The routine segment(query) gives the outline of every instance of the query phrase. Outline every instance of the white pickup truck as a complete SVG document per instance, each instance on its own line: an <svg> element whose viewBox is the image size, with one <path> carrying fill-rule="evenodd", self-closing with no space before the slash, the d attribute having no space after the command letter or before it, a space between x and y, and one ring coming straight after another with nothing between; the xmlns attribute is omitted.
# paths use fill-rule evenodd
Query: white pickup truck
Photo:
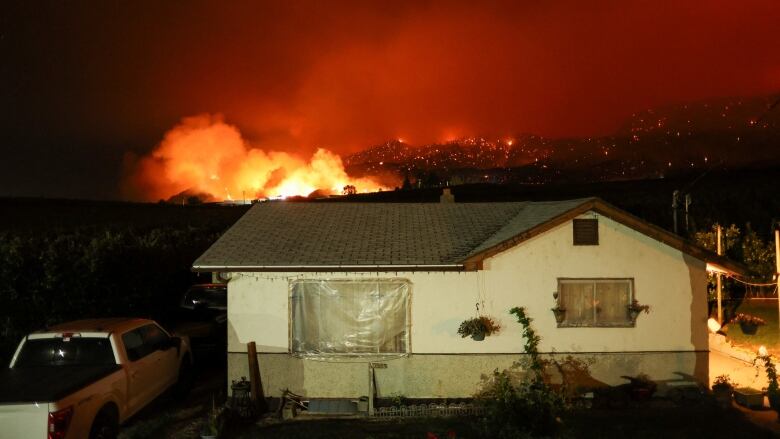
<svg viewBox="0 0 780 439"><path fill-rule="evenodd" d="M119 425L173 385L185 390L190 386L192 358L188 340L171 336L152 320L114 318L75 321L30 334L21 341L7 369L0 369L0 439L97 439L116 437Z"/></svg>

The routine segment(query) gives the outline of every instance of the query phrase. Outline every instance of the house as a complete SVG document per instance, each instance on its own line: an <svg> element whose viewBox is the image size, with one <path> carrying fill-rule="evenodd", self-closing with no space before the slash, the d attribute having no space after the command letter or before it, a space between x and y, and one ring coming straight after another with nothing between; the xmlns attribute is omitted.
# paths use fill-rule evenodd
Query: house
<svg viewBox="0 0 780 439"><path fill-rule="evenodd" d="M737 271L735 264L596 198L548 202L468 203L302 203L274 202L255 205L194 263L194 271L212 272L228 283L228 380L248 375L246 343L255 341L265 396L279 396L283 388L308 397L355 398L370 393L369 367L374 368L378 396L398 394L414 398L470 397L477 390L482 375L508 367L524 353L521 328L507 311L516 306L525 306L541 339L540 352L589 360L592 379L612 385L627 382L619 376L645 373L655 380L679 380L682 375L707 382L707 270ZM478 312L491 316L503 326L500 332L479 342L456 334L460 323ZM632 320L626 306L634 300L651 307L650 312ZM551 309L559 305L567 310L560 323Z"/></svg>

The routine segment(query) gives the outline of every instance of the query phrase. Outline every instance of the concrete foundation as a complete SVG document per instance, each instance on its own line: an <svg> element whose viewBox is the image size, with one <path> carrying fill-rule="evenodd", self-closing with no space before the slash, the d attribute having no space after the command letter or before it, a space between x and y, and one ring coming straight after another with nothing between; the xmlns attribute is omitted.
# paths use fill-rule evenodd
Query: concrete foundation
<svg viewBox="0 0 780 439"><path fill-rule="evenodd" d="M523 358L523 354L414 354L407 357L372 361L386 364L388 368L376 369L377 392L379 397L399 395L409 398L457 398L472 397L480 388L485 379L495 371L509 368ZM708 352L658 352L549 354L544 357L562 362L569 356L579 361L581 368L566 367L570 382L577 386L594 387L628 383L621 375L634 376L643 372L659 384L659 393L663 394L668 383L674 381L697 381L706 385L708 380ZM309 397L334 398L355 398L369 394L369 367L367 359L351 362L337 362L296 358L288 354L278 353L259 353L258 358L264 392L267 397L278 397L284 389ZM237 352L228 355L228 381L248 377L247 353ZM561 381L560 374L552 367L553 380Z"/></svg>

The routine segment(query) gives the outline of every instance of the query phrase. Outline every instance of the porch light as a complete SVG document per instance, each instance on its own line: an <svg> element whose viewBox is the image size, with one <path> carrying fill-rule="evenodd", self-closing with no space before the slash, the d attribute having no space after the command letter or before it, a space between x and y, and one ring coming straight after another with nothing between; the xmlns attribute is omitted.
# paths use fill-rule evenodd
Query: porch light
<svg viewBox="0 0 780 439"><path fill-rule="evenodd" d="M729 272L717 265L711 263L707 263L706 266L706 271L713 274L721 273L722 274L728 274Z"/></svg>

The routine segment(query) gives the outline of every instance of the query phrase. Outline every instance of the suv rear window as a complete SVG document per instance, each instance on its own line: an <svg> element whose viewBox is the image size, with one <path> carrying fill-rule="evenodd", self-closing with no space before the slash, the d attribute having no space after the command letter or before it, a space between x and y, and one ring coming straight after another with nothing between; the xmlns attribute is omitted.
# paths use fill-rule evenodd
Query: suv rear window
<svg viewBox="0 0 780 439"><path fill-rule="evenodd" d="M189 308L192 308L198 306L204 306L207 308L227 308L227 292L226 287L222 286L211 287L193 286L185 294L182 306Z"/></svg>
<svg viewBox="0 0 780 439"><path fill-rule="evenodd" d="M103 365L116 364L112 347L109 338L73 337L66 341L61 338L28 339L24 344L15 364L16 367L87 365Z"/></svg>

